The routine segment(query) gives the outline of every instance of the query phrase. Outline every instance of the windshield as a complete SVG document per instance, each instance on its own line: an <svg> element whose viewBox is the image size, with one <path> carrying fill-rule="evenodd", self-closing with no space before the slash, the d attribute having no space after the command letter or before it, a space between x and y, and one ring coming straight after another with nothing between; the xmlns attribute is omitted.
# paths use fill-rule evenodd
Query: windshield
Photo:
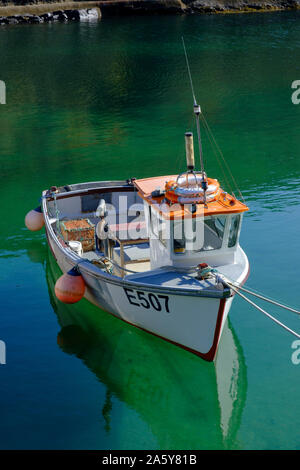
<svg viewBox="0 0 300 470"><path fill-rule="evenodd" d="M208 217L204 219L197 219L197 218L174 221L173 228L174 252L177 253L182 253L187 251L192 252L199 252L220 249L222 246L226 221L226 216L218 216L216 217Z"/></svg>
<svg viewBox="0 0 300 470"><path fill-rule="evenodd" d="M230 230L229 232L228 247L232 247L235 246L238 238L239 229L240 225L240 221L241 217L238 213L237 215L232 216L231 221Z"/></svg>

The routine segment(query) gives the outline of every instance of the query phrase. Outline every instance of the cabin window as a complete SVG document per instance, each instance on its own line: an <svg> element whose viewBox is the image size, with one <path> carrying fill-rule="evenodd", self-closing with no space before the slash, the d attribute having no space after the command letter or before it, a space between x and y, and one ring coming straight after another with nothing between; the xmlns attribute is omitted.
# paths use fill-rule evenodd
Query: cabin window
<svg viewBox="0 0 300 470"><path fill-rule="evenodd" d="M237 215L232 216L231 221L230 229L229 234L228 243L228 247L234 247L236 244L238 236L240 223L241 216L239 214Z"/></svg>
<svg viewBox="0 0 300 470"><path fill-rule="evenodd" d="M220 249L222 246L226 221L226 216L220 216L216 217L208 217L203 220L195 218L184 220L174 221L173 229L174 253L195 252L207 251Z"/></svg>
<svg viewBox="0 0 300 470"><path fill-rule="evenodd" d="M185 251L185 245L186 243L183 228L183 221L179 220L181 221L174 221L173 226L173 244L174 252L177 253L184 253Z"/></svg>

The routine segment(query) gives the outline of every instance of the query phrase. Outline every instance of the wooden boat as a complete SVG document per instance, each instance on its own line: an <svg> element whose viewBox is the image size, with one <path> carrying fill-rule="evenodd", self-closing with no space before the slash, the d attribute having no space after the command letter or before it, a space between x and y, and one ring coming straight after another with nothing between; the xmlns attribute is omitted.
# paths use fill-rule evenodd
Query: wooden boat
<svg viewBox="0 0 300 470"><path fill-rule="evenodd" d="M179 204L178 211L168 212L165 195L153 196L153 191L164 181L176 180L172 177L158 177L140 180L97 182L73 185L43 192L42 206L48 243L62 271L66 273L76 266L85 282L85 296L88 300L125 321L187 349L209 361L214 359L220 338L233 298L233 292L217 277L202 277L197 266L202 263L208 264L236 283L241 284L247 279L249 264L246 256L239 244L239 236L243 211L247 209L243 203L219 190L214 200L207 202L207 207L197 205L195 212L185 219L180 217L182 211L188 211ZM204 231L204 243L202 248L190 249L186 236L180 239L177 234L179 225L185 225L188 234L190 224L193 230ZM78 225L87 220L92 228L87 235L95 228L95 241L91 238L84 238L85 230L73 230L77 239L76 245L62 228L69 221ZM108 208L105 220L108 230L106 240L97 236L99 221L97 210L100 202ZM128 209L134 207L138 213L137 220L128 214L128 210L123 212L126 200ZM78 243L87 247L78 253ZM136 238L131 238L130 231L140 235ZM170 237L164 236L168 225ZM112 213L111 205L116 212Z"/></svg>

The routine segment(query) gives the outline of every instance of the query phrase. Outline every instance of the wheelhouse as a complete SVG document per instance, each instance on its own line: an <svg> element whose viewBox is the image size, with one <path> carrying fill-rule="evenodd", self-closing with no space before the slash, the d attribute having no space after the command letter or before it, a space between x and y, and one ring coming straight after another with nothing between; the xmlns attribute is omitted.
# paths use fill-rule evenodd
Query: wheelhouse
<svg viewBox="0 0 300 470"><path fill-rule="evenodd" d="M230 263L234 263L236 250L238 246L243 212L248 210L247 206L234 197L226 193L218 187L216 196L206 203L193 203L190 198L186 204L182 201L170 201L168 195L169 181L175 181L180 177L172 175L168 176L134 181L134 185L138 189L138 193L144 201L144 209L149 238L150 250L151 269L166 266L182 267L194 266L202 262L215 266ZM218 184L217 180L213 182Z"/></svg>

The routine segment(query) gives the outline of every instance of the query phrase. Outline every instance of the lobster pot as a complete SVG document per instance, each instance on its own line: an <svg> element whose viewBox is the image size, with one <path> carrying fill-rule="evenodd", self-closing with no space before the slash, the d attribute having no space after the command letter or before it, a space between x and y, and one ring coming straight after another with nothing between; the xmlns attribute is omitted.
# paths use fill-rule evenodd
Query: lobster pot
<svg viewBox="0 0 300 470"><path fill-rule="evenodd" d="M91 223L89 219L85 218L85 219L62 221L60 223L61 233L63 237L66 242L77 241L81 242L82 248L84 252L90 251L94 249L95 239L95 225Z"/></svg>

